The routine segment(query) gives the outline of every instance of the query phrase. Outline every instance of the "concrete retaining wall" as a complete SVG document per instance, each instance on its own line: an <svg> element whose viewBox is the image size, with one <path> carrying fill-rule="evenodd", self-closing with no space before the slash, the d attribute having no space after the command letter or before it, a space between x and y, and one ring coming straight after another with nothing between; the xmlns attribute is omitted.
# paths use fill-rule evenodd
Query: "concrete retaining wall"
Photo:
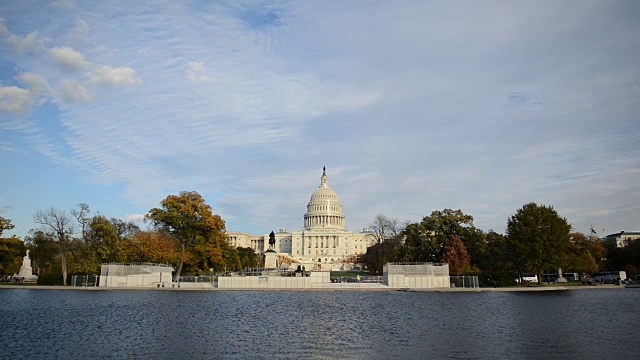
<svg viewBox="0 0 640 360"><path fill-rule="evenodd" d="M319 288L326 284L330 283L330 272L311 272L308 277L292 277L270 276L246 276L218 277L218 288L225 289L292 289Z"/></svg>
<svg viewBox="0 0 640 360"><path fill-rule="evenodd" d="M387 285L391 288L408 288L417 289L440 288L449 288L450 284L449 276L413 275L386 275L385 278Z"/></svg>

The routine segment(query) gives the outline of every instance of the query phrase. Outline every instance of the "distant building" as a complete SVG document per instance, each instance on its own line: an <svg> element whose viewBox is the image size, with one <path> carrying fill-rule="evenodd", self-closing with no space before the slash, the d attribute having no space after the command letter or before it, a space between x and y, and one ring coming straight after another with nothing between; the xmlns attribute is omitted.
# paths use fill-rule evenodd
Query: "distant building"
<svg viewBox="0 0 640 360"><path fill-rule="evenodd" d="M320 187L313 192L307 207L307 211L304 216L304 229L290 233L285 229L281 229L275 235L275 251L281 254L290 257L293 262L305 266L307 270L348 270L355 264L358 255L366 253L366 248L374 244L374 237L366 228L360 233L347 232L345 218L342 212L342 206L335 191L329 187L325 168L323 171ZM237 247L250 247L260 254L265 252L265 238L268 247L269 234L259 236L249 234L245 232L228 232L227 236L231 245Z"/></svg>
<svg viewBox="0 0 640 360"><path fill-rule="evenodd" d="M629 232L625 231L621 231L621 232L608 235L601 239L604 241L610 241L615 242L617 247L621 248L627 245L629 241L640 239L640 231L631 231Z"/></svg>

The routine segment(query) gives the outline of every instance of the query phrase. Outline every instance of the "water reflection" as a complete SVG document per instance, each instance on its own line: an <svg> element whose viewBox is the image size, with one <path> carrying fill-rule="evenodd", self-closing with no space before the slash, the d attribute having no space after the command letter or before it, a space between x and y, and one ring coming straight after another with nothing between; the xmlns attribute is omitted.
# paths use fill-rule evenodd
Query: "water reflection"
<svg viewBox="0 0 640 360"><path fill-rule="evenodd" d="M347 358L351 359L372 358L453 358L464 359L487 358L543 358L548 359L637 358L630 347L621 345L633 342L638 316L633 312L624 314L621 309L633 309L640 299L640 291L622 289L618 290L587 290L556 293L446 293L364 292L208 292L0 290L0 301L3 305L0 327L0 358L139 358L169 359L180 358Z"/></svg>

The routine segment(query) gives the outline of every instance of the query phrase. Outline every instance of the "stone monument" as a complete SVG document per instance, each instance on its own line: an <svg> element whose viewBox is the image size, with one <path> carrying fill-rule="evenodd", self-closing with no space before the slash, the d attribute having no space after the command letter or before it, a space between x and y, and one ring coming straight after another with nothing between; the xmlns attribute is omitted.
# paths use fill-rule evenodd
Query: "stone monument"
<svg viewBox="0 0 640 360"><path fill-rule="evenodd" d="M26 256L23 257L23 262L18 274L14 275L16 277L20 278L24 278L24 281L37 281L38 276L34 275L32 269L31 265L31 261L29 257L29 250L26 251Z"/></svg>
<svg viewBox="0 0 640 360"><path fill-rule="evenodd" d="M269 247L267 251L265 251L265 270L276 270L278 267L278 254L275 250L275 235L272 230L269 236Z"/></svg>

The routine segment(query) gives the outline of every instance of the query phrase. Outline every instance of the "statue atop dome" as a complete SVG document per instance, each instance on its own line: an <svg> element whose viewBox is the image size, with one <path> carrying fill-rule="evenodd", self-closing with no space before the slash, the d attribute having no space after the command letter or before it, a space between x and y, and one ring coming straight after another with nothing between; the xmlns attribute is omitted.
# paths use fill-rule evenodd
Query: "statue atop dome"
<svg viewBox="0 0 640 360"><path fill-rule="evenodd" d="M321 183L320 187L328 188L328 178L326 174L326 167L323 167L323 174L321 178Z"/></svg>

